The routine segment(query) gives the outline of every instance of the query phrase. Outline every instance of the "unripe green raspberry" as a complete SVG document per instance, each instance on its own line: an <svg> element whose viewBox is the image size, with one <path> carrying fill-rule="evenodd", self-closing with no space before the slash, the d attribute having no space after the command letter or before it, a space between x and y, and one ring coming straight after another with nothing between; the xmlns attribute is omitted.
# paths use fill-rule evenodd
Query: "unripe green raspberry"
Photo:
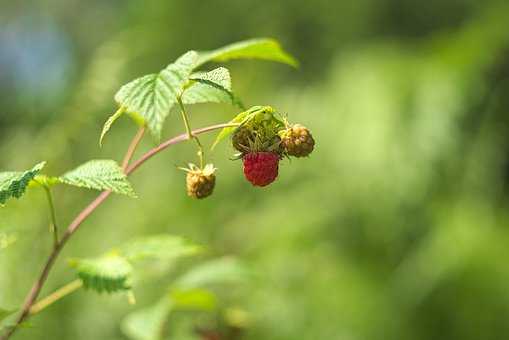
<svg viewBox="0 0 509 340"><path fill-rule="evenodd" d="M314 148L315 142L309 130L305 126L298 124L296 124L288 128L279 132L281 139L281 144L288 155L296 157L303 157L307 156L312 152Z"/></svg>
<svg viewBox="0 0 509 340"><path fill-rule="evenodd" d="M191 169L187 170L186 183L188 196L200 199L207 197L211 195L215 186L216 177L214 173L215 169L212 164L208 164L203 170L196 167Z"/></svg>
<svg viewBox="0 0 509 340"><path fill-rule="evenodd" d="M247 152L254 141L254 135L252 131L247 127L245 126L241 126L243 127L240 127L233 133L232 138L232 146L237 150L243 153Z"/></svg>

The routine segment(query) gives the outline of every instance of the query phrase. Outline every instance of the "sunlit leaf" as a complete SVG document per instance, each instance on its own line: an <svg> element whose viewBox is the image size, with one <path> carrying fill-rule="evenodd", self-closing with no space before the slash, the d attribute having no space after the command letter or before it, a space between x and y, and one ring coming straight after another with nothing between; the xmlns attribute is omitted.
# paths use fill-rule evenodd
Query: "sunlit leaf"
<svg viewBox="0 0 509 340"><path fill-rule="evenodd" d="M240 113L232 119L229 123L233 124L237 123L240 126L250 119L255 117L256 114L270 107L258 106L254 106L249 109L245 111ZM238 127L237 125L232 127L227 127L222 129L216 138L212 146L212 150L220 142L234 132Z"/></svg>
<svg viewBox="0 0 509 340"><path fill-rule="evenodd" d="M208 72L199 72L191 75L190 78L194 83L187 89L186 89L182 97L183 104L192 104L212 102L217 103L226 103L242 107L242 103L237 99L232 91L230 73L226 68L220 67Z"/></svg>
<svg viewBox="0 0 509 340"><path fill-rule="evenodd" d="M152 134L156 139L160 139L160 134L165 120L176 101L177 96L181 94L188 80L198 56L196 52L190 51L179 58L174 62L158 73L154 74L150 74L136 79L121 87L119 91L115 94L115 99L121 107L125 107L127 112L133 112L141 116Z"/></svg>
<svg viewBox="0 0 509 340"><path fill-rule="evenodd" d="M199 57L195 67L198 67L210 61L220 62L235 59L260 59L284 63L296 67L298 66L298 61L292 56L283 50L278 42L273 39L264 38L260 39L253 39L234 43L212 51L199 52Z"/></svg>
<svg viewBox="0 0 509 340"><path fill-rule="evenodd" d="M120 107L115 113L108 118L103 127L100 137L100 146L102 146L104 138L107 133L110 129L113 123L119 118L120 118L125 111L125 107Z"/></svg>
<svg viewBox="0 0 509 340"><path fill-rule="evenodd" d="M116 193L126 195L132 197L137 197L131 185L128 181L126 176L118 164L112 160L92 160L65 174L58 178L60 182L70 185L97 190L110 190Z"/></svg>

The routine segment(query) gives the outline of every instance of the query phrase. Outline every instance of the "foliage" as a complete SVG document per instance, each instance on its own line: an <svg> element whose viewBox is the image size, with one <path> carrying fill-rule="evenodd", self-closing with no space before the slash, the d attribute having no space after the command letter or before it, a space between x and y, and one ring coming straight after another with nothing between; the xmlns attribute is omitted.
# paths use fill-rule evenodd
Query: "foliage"
<svg viewBox="0 0 509 340"><path fill-rule="evenodd" d="M235 283L246 282L248 272L244 265L237 259L227 257L210 260L193 268L175 279L168 292L157 302L153 305L135 311L127 315L122 322L121 327L123 331L130 339L137 340L158 340L164 338L164 326L170 314L180 311L198 311L209 312L217 308L217 299L215 293L210 288L213 286Z"/></svg>
<svg viewBox="0 0 509 340"><path fill-rule="evenodd" d="M0 207L4 205L6 201L10 198L20 198L24 194L27 187L30 181L41 171L45 164L45 162L41 162L36 165L31 169L23 172L0 172Z"/></svg>
<svg viewBox="0 0 509 340"><path fill-rule="evenodd" d="M220 103L225 102L242 107L240 101L236 99L231 89L231 83L229 71L224 66L207 72L190 73L195 69L210 61L227 61L233 59L241 59L250 58L270 60L296 66L296 60L288 54L284 52L276 41L269 39L255 39L248 41L235 43L213 51L198 53L192 50L186 53L158 73L145 75L130 82L120 88L115 97L120 109L109 118L104 125L100 140L101 145L105 135L110 129L112 124L124 111L128 112L135 121L148 127L155 139L159 140L164 122L173 106L182 97L184 104L192 104L212 102Z"/></svg>
<svg viewBox="0 0 509 340"><path fill-rule="evenodd" d="M136 197L136 195L126 176L121 168L115 161L109 160L93 160L85 163L75 169L68 172L58 178L58 182L78 187L99 190L109 190L119 194L123 194L132 197Z"/></svg>
<svg viewBox="0 0 509 340"><path fill-rule="evenodd" d="M128 261L124 258L115 254L110 254L97 258L75 259L70 260L70 265L74 267L83 283L84 287L95 290L100 293L104 291L108 293L124 290L128 290L131 288L129 280L132 273L132 267Z"/></svg>

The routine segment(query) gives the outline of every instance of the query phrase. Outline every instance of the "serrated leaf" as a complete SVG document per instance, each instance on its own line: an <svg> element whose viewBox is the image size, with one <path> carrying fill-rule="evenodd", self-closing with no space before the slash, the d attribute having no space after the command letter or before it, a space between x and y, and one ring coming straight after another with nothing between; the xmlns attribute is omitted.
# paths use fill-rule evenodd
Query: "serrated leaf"
<svg viewBox="0 0 509 340"><path fill-rule="evenodd" d="M162 338L164 325L171 310L171 305L168 299L164 298L156 304L133 312L129 314L122 320L121 329L125 335L134 340L158 340Z"/></svg>
<svg viewBox="0 0 509 340"><path fill-rule="evenodd" d="M125 258L115 254L110 254L97 258L75 259L70 260L70 264L77 272L78 276L82 281L85 288L94 290L100 293L104 291L109 293L128 290L130 289L130 285L129 281L132 271L132 266Z"/></svg>
<svg viewBox="0 0 509 340"><path fill-rule="evenodd" d="M119 165L114 160L92 160L87 162L75 169L68 172L59 178L59 182L74 186L98 190L110 190L116 193L127 195L131 197L137 197L131 185L128 181L126 176Z"/></svg>
<svg viewBox="0 0 509 340"><path fill-rule="evenodd" d="M31 169L23 172L4 172L0 173L0 205L2 207L9 198L20 198L24 193L29 183L42 169L45 166L45 162L41 162L36 165Z"/></svg>
<svg viewBox="0 0 509 340"><path fill-rule="evenodd" d="M208 72L202 72L196 73L190 76L190 80L194 83L183 93L182 100L184 104L193 104L213 102L214 103L226 103L238 106L243 108L243 105L239 99L233 94L231 87L231 79L229 71L225 68L221 67Z"/></svg>
<svg viewBox="0 0 509 340"><path fill-rule="evenodd" d="M120 107L113 115L108 118L104 125L101 133L99 142L100 146L102 146L104 138L106 134L110 129L112 125L116 120L122 116L125 111L125 107Z"/></svg>
<svg viewBox="0 0 509 340"><path fill-rule="evenodd" d="M207 72L197 72L188 77L192 80L208 84L212 86L217 87L225 91L232 91L231 84L231 77L227 68L220 67Z"/></svg>
<svg viewBox="0 0 509 340"><path fill-rule="evenodd" d="M243 264L237 259L230 257L224 257L217 259L211 260L205 263L195 267L188 272L179 277L174 283L172 289L191 289L215 284L235 282L243 281L249 276L249 272Z"/></svg>
<svg viewBox="0 0 509 340"><path fill-rule="evenodd" d="M121 87L119 91L115 94L115 99L119 105L125 107L128 112L133 112L139 114L144 120L150 131L155 138L159 140L163 124L171 109L175 103L177 96L181 94L186 84L198 57L196 51L191 51L186 53L157 74L150 74L136 79Z"/></svg>
<svg viewBox="0 0 509 340"><path fill-rule="evenodd" d="M238 127L243 124L261 110L262 110L266 107L260 106L255 106L245 111L240 113L231 120L228 124L233 124L237 123L239 126L227 127L222 129L216 138L211 148L214 149L220 141L227 137L235 131Z"/></svg>
<svg viewBox="0 0 509 340"><path fill-rule="evenodd" d="M118 251L126 258L131 261L146 259L150 259L171 260L183 257L194 255L200 252L202 248L180 237L169 235L155 235L135 240L120 247Z"/></svg>
<svg viewBox="0 0 509 340"><path fill-rule="evenodd" d="M283 50L280 45L276 40L267 38L262 38L260 39L253 39L234 43L212 51L199 52L199 56L196 65L198 67L210 61L214 61L218 62L227 61L233 59L245 59L247 58L269 60L284 63L296 67L298 66L298 61L292 56Z"/></svg>

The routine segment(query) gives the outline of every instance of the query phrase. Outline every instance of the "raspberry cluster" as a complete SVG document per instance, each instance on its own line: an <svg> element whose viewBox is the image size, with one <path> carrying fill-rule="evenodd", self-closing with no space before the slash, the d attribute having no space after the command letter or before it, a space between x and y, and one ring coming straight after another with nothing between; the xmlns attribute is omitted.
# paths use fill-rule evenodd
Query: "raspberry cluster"
<svg viewBox="0 0 509 340"><path fill-rule="evenodd" d="M279 160L285 157L304 157L309 155L313 151L315 143L310 131L304 126L300 124L291 125L284 119L280 119L271 107L266 107L247 119L233 132L232 139L232 146L240 152L240 157L243 161L245 178L255 186L265 186L273 182L278 177L279 164Z"/></svg>
<svg viewBox="0 0 509 340"><path fill-rule="evenodd" d="M280 116L269 106L255 106L246 111L239 114L232 122L240 124L234 129L225 130L219 135L218 140L231 133L231 141L233 148L238 151L237 158L243 160L243 170L245 177L253 186L264 187L275 181L278 176L279 162L283 157L306 157L314 150L315 142L311 133L306 127L300 124L290 124L287 119ZM186 183L188 196L199 199L210 196L213 192L216 180L215 169L211 163L202 168L190 163L189 168L180 168L187 172ZM201 149L199 155L203 156ZM200 157L201 164L204 160Z"/></svg>

